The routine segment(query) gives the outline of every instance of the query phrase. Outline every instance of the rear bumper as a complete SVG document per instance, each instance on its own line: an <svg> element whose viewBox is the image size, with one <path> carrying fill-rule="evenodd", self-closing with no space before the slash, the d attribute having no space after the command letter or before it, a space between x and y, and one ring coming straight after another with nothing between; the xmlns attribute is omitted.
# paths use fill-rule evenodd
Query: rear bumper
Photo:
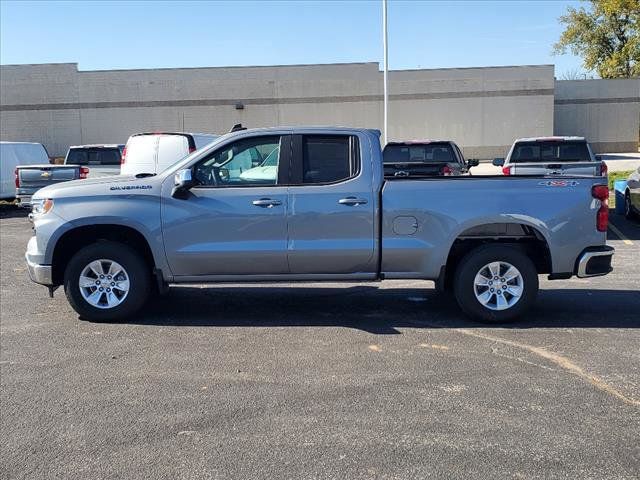
<svg viewBox="0 0 640 480"><path fill-rule="evenodd" d="M19 207L26 208L31 208L32 205L31 201L32 199L32 195L17 195L16 198L17 198Z"/></svg>
<svg viewBox="0 0 640 480"><path fill-rule="evenodd" d="M578 258L576 262L575 274L580 278L599 276L606 275L612 271L611 262L614 251L614 247L606 246L594 247L590 247L584 250Z"/></svg>

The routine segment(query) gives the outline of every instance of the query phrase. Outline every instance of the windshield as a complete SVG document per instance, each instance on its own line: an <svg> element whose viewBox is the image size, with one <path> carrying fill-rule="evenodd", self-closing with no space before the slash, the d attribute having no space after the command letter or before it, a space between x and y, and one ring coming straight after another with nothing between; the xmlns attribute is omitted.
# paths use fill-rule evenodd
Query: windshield
<svg viewBox="0 0 640 480"><path fill-rule="evenodd" d="M70 149L67 156L65 163L72 165L120 165L121 159L121 149L117 148L86 148Z"/></svg>
<svg viewBox="0 0 640 480"><path fill-rule="evenodd" d="M394 163L449 163L456 162L454 153L450 144L446 143L431 143L429 144L403 145L403 144L398 145L388 144L385 148L383 154L383 162L389 164Z"/></svg>
<svg viewBox="0 0 640 480"><path fill-rule="evenodd" d="M220 143L226 140L230 134L226 134L220 136L216 138L210 143L195 151L187 155L176 162L168 166L158 174L161 175L170 170L176 172L182 168L190 162L190 160L196 156L201 154L204 149L210 150Z"/></svg>
<svg viewBox="0 0 640 480"><path fill-rule="evenodd" d="M555 141L543 142L538 141L534 142L521 142L516 144L510 157L510 163L517 163L552 162L588 162L592 160L586 142L582 141L570 142L563 141L561 142Z"/></svg>

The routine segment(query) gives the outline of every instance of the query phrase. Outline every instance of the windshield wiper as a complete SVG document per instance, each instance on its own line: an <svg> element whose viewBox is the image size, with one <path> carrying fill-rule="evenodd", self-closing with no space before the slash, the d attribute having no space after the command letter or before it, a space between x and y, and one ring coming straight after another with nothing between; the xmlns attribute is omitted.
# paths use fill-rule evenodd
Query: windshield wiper
<svg viewBox="0 0 640 480"><path fill-rule="evenodd" d="M149 177L156 176L156 173L140 173L135 175L136 178L145 178Z"/></svg>

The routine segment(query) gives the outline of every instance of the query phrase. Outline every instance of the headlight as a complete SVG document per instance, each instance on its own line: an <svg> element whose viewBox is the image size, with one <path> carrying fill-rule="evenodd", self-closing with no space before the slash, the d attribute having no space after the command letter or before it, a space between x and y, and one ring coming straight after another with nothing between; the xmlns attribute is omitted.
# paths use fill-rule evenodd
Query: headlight
<svg viewBox="0 0 640 480"><path fill-rule="evenodd" d="M40 200L32 201L32 214L45 214L49 212L53 209L54 203L53 199L44 199Z"/></svg>

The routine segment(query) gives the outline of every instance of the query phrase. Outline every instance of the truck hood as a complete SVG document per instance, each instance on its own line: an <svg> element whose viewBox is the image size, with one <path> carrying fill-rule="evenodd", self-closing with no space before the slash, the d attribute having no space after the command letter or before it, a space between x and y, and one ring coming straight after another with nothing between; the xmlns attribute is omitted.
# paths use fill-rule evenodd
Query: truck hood
<svg viewBox="0 0 640 480"><path fill-rule="evenodd" d="M137 178L133 176L116 175L89 179L75 180L54 184L38 190L33 196L33 200L50 198L54 199L59 198L108 195L135 194L141 194L154 195L159 194L161 179L156 176Z"/></svg>

